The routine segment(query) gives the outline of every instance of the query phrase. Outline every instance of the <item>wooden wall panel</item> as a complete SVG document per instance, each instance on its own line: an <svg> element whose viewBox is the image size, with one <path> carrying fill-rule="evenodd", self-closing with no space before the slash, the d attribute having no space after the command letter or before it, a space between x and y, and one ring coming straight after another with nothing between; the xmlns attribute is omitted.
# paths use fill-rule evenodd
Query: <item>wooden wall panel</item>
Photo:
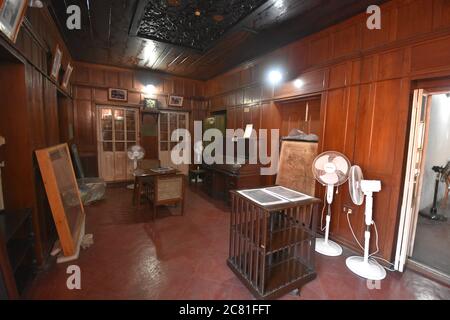
<svg viewBox="0 0 450 320"><path fill-rule="evenodd" d="M45 117L43 98L44 90L43 84L44 80L41 74L36 69L29 65L26 68L28 104L28 108L30 123L30 130L32 133L30 139L32 150L45 147L46 145Z"/></svg>
<svg viewBox="0 0 450 320"><path fill-rule="evenodd" d="M95 120L94 116L92 112L92 102L89 100L75 100L75 140L79 147L80 153L85 152L96 150L96 146L95 137L91 134L94 130L93 128L95 125Z"/></svg>
<svg viewBox="0 0 450 320"><path fill-rule="evenodd" d="M60 142L72 143L74 138L74 115L73 100L67 97L59 95L58 98L58 102L59 124L59 128Z"/></svg>
<svg viewBox="0 0 450 320"><path fill-rule="evenodd" d="M361 45L361 31L360 24L352 23L341 28L332 34L332 57L337 58L348 55L360 49Z"/></svg>
<svg viewBox="0 0 450 320"><path fill-rule="evenodd" d="M379 55L378 68L378 79L387 79L398 78L402 76L405 72L405 64L404 66L405 58L405 50L401 49L397 49L399 50L390 51Z"/></svg>
<svg viewBox="0 0 450 320"><path fill-rule="evenodd" d="M50 80L46 79L44 81L44 114L46 138L46 144L51 146L56 145L60 143L59 117L58 103L57 98L57 88Z"/></svg>
<svg viewBox="0 0 450 320"><path fill-rule="evenodd" d="M433 1L433 19L432 17L433 25L433 29L437 30L450 26L450 2L447 0L437 0Z"/></svg>
<svg viewBox="0 0 450 320"><path fill-rule="evenodd" d="M418 44L413 46L411 50L411 70L413 73L418 72L435 71L433 70L450 69L450 37L445 37L445 38Z"/></svg>
<svg viewBox="0 0 450 320"><path fill-rule="evenodd" d="M330 69L329 78L329 88L337 88L346 86L348 84L350 76L349 72L353 71L352 70L350 66L350 69L346 62L342 64L336 65L331 67Z"/></svg>
<svg viewBox="0 0 450 320"><path fill-rule="evenodd" d="M432 31L432 23L433 5L432 1L428 0L407 0L402 3L398 7L397 36L397 40L402 40Z"/></svg>
<svg viewBox="0 0 450 320"><path fill-rule="evenodd" d="M300 88L296 88L293 81L288 81L277 86L274 91L274 97L277 99L294 96L295 95L302 95L315 93L323 91L326 87L326 80L328 76L328 69L321 69L314 71L308 72L303 74L298 77L302 82L303 84Z"/></svg>
<svg viewBox="0 0 450 320"><path fill-rule="evenodd" d="M311 40L309 46L308 65L311 66L319 65L325 63L330 57L330 37L328 33L324 32L315 39Z"/></svg>

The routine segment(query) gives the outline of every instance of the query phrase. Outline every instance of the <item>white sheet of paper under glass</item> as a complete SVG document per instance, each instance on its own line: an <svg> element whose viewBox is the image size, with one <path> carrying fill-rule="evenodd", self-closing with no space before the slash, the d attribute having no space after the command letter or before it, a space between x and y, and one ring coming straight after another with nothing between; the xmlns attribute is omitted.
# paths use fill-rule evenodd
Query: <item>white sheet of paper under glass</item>
<svg viewBox="0 0 450 320"><path fill-rule="evenodd" d="M289 202L289 201L266 191L263 189L251 189L247 190L241 190L237 192L239 193L253 201L261 205L269 205L280 204Z"/></svg>
<svg viewBox="0 0 450 320"><path fill-rule="evenodd" d="M281 186L273 186L275 187L271 187L265 188L265 190L272 194L290 201L300 201L306 199L311 198L311 196L304 194L288 188Z"/></svg>

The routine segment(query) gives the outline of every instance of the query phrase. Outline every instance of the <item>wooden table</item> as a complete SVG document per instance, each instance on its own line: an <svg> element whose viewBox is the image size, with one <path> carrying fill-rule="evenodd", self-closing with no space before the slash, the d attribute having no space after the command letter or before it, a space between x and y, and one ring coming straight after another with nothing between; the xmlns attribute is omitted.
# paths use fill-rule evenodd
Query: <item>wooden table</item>
<svg viewBox="0 0 450 320"><path fill-rule="evenodd" d="M230 236L228 265L236 275L257 299L273 299L298 289L316 277L314 260L315 240L318 218L318 206L321 201L316 198L310 198L298 201L274 205L263 206L255 202L235 191L231 191L231 198L232 210L230 220Z"/></svg>
<svg viewBox="0 0 450 320"><path fill-rule="evenodd" d="M134 181L133 204L134 205L135 205L137 210L141 209L140 208L141 198L143 186L144 181L147 179L151 179L158 176L171 175L181 173L179 170L175 169L169 171L161 172L156 172L151 170L153 169L137 169L134 173L134 177L135 177Z"/></svg>

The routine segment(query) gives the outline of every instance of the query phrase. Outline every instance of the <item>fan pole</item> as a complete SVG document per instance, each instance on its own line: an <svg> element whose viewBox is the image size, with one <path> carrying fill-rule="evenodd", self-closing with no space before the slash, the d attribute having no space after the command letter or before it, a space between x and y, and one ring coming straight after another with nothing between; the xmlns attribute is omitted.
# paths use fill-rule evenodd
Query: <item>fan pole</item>
<svg viewBox="0 0 450 320"><path fill-rule="evenodd" d="M323 238L316 239L315 251L321 254L328 256L338 256L342 254L342 248L336 243L330 240L329 239L329 235L331 216L331 205L333 198L333 185L327 185L327 198L328 208L326 218L325 237Z"/></svg>
<svg viewBox="0 0 450 320"><path fill-rule="evenodd" d="M331 211L330 204L328 204L327 214L326 219L325 239L324 241L326 245L327 243L328 245L329 237L329 230L331 218Z"/></svg>
<svg viewBox="0 0 450 320"><path fill-rule="evenodd" d="M364 257L364 263L368 263L369 256L370 236L370 228L373 223L372 217L373 209L373 198L372 193L367 193L366 196L365 217L365 221L366 227L365 236Z"/></svg>

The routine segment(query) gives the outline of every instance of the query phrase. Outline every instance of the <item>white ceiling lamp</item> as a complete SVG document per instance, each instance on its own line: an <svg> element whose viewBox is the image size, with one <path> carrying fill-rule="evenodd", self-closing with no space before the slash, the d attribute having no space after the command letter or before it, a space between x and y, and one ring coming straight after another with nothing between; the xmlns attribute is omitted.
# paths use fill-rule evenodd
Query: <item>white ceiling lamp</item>
<svg viewBox="0 0 450 320"><path fill-rule="evenodd" d="M145 86L143 91L144 91L145 96L146 95L151 95L155 94L156 90L156 89L155 85L151 84L149 84Z"/></svg>
<svg viewBox="0 0 450 320"><path fill-rule="evenodd" d="M376 180L364 180L360 166L353 166L350 171L349 186L349 190L352 201L357 205L361 205L364 201L364 195L366 200L365 209L365 225L366 223L364 250L364 256L353 256L346 259L346 264L349 269L356 274L364 278L371 280L383 280L386 276L386 271L376 260L370 257L375 253L369 255L370 235L370 229L372 225L376 226L372 218L373 214L373 193L381 191L381 182ZM361 246L354 233L349 220L348 221L353 235L360 246ZM376 246L378 247L378 235Z"/></svg>
<svg viewBox="0 0 450 320"><path fill-rule="evenodd" d="M294 82L294 86L298 89L302 88L304 84L303 80L299 79L296 79Z"/></svg>
<svg viewBox="0 0 450 320"><path fill-rule="evenodd" d="M347 181L351 164L345 155L334 151L329 151L321 154L314 160L312 168L315 179L326 187L326 198L328 206L328 209L326 217L325 237L316 239L315 250L319 253L328 256L338 256L342 254L342 247L329 239L329 233L331 217L331 206L333 199L334 187L340 186Z"/></svg>
<svg viewBox="0 0 450 320"><path fill-rule="evenodd" d="M268 77L267 78L270 84L275 85L279 84L282 80L283 77L281 71L279 70L272 70L268 73Z"/></svg>
<svg viewBox="0 0 450 320"><path fill-rule="evenodd" d="M36 8L43 8L44 6L43 2L40 0L30 0L29 3L29 7Z"/></svg>

